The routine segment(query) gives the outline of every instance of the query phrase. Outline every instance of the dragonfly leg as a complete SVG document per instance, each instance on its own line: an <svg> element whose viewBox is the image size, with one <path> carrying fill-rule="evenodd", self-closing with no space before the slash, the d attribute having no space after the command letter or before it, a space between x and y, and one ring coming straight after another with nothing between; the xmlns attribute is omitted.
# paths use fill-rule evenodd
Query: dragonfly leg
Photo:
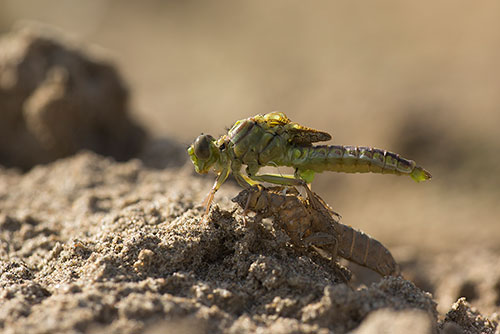
<svg viewBox="0 0 500 334"><path fill-rule="evenodd" d="M284 175L272 174L252 175L250 172L249 175L250 179L260 182L265 182L282 185L289 186L300 186L304 188L308 196L310 201L313 208L317 208L320 207L314 195L310 189L308 185L304 180L296 178L294 175Z"/></svg>
<svg viewBox="0 0 500 334"><path fill-rule="evenodd" d="M251 179L247 176L233 171L233 175L239 185L246 189L247 189L257 184L256 182Z"/></svg>
<svg viewBox="0 0 500 334"><path fill-rule="evenodd" d="M225 181L227 178L229 174L229 168L226 168L219 173L211 190L207 196L203 204L206 208L205 213L206 216L208 214L215 194L220 187Z"/></svg>

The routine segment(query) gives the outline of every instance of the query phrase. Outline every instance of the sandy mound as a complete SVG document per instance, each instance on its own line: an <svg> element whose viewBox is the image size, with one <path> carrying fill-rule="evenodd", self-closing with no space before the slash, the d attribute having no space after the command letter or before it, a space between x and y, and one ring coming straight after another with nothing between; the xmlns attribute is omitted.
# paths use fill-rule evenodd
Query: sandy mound
<svg viewBox="0 0 500 334"><path fill-rule="evenodd" d="M455 305L444 320L439 321L432 296L402 278L385 278L365 288L356 288L343 282L348 270L324 259L306 256L280 237L279 231L245 225L240 212L230 204L230 197L223 190L217 200L223 207L216 206L205 221L198 189L209 189L210 183L193 176L189 168L161 172L144 168L138 160L120 164L88 152L35 169L23 176L4 169L0 174L0 197L1 255L2 259L0 325L8 333L81 332L104 333L132 333L147 329L158 333L171 329L204 332L246 333L260 330L271 333L344 333L359 327L357 333L373 332L378 328L401 328L413 322L418 333L429 333L443 327L447 333L458 328L466 333L494 333L496 323L475 312L463 301ZM225 189L234 195L238 192L229 185Z"/></svg>

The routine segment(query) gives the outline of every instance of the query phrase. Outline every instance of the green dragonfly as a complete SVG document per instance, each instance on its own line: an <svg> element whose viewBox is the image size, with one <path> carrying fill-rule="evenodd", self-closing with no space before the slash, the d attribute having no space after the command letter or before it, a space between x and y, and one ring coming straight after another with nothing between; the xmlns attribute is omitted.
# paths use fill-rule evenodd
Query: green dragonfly
<svg viewBox="0 0 500 334"><path fill-rule="evenodd" d="M330 145L312 145L313 143L330 140L332 136L325 132L306 127L289 120L285 113L273 112L265 115L258 115L237 121L229 130L227 134L218 139L206 134L199 135L187 151L198 173L203 174L212 169L217 173L217 178L205 201L207 213L216 192L231 173L240 185L246 188L264 182L287 186L303 186L310 198L314 198L308 186L313 180L315 173L327 171L354 173L364 173L368 172L385 174L408 175L418 182L430 179L432 175L413 161L402 157L395 153L375 148L365 147ZM258 174L259 169L264 166L287 166L295 168L294 175L268 174ZM246 165L245 175L242 171L242 165Z"/></svg>

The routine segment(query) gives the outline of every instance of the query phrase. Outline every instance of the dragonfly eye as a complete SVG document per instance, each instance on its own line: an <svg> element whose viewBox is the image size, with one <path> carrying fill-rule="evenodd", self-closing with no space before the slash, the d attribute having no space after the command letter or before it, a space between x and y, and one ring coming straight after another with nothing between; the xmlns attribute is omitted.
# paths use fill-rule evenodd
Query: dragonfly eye
<svg viewBox="0 0 500 334"><path fill-rule="evenodd" d="M208 135L202 135L198 136L194 143L194 152L196 156L200 159L208 159L210 156L210 143L213 138L212 136Z"/></svg>

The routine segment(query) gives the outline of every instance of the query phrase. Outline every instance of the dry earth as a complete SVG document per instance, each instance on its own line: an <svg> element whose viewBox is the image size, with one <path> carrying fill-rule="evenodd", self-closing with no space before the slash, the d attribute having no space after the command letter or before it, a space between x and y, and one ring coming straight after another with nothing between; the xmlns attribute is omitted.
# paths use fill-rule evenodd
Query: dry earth
<svg viewBox="0 0 500 334"><path fill-rule="evenodd" d="M415 329L414 333L495 333L496 320L477 313L463 299L447 307L449 311L444 318L438 316L432 295L418 288L410 281L400 278L382 278L367 287L358 287L342 282L348 269L322 259L308 256L291 247L278 231L252 228L245 225L241 213L230 205L228 192L237 193L231 185L218 199L218 203L204 221L200 190L209 188L209 182L194 177L189 168L160 171L148 169L137 159L122 164L91 153L82 153L76 156L38 167L23 175L11 170L2 170L0 175L1 247L2 261L0 323L5 333L87 332L92 333L135 333L147 329L156 334L178 327L190 332L249 333L259 331L271 333L344 333L355 329L357 333L377 332L381 327L394 333L407 325Z"/></svg>

